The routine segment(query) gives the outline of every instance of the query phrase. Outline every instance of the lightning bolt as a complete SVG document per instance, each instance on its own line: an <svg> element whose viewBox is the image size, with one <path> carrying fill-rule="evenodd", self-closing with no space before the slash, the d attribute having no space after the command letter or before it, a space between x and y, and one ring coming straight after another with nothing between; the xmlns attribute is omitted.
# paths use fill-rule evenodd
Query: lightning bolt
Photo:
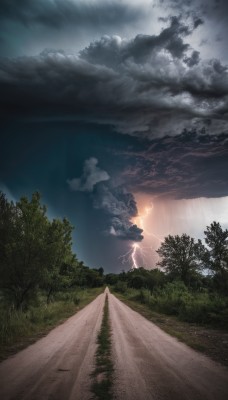
<svg viewBox="0 0 228 400"><path fill-rule="evenodd" d="M135 242L126 253L120 256L119 258L122 262L122 264L126 264L131 265L131 269L137 269L141 266L148 266L147 259L154 260L154 264L158 258L156 253L156 249L152 246L145 247L141 243ZM153 237L160 242L162 242L162 238L147 230L145 226L145 223L147 219L151 214L153 210L153 205L151 202L150 205L144 208L136 217L132 219L132 222L138 226L142 229L146 237Z"/></svg>
<svg viewBox="0 0 228 400"><path fill-rule="evenodd" d="M124 254L119 257L119 258L122 262L123 266L125 264L131 265L131 269L133 269L138 268L137 259L136 260L137 254L138 249L140 249L140 245L138 243L134 243L130 248L130 250Z"/></svg>
<svg viewBox="0 0 228 400"><path fill-rule="evenodd" d="M137 249L141 248L140 247L138 243L134 243L132 246L133 251L132 252L131 256L132 260L132 265L131 269L139 268L138 267L136 257Z"/></svg>

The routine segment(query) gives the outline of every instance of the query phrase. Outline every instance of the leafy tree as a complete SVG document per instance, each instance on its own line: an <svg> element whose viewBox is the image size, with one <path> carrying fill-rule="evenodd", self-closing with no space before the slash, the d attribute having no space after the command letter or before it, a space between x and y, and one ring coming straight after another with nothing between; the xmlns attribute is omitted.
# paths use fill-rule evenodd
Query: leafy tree
<svg viewBox="0 0 228 400"><path fill-rule="evenodd" d="M214 221L209 227L208 225L204 232L205 236L205 241L208 247L205 251L202 258L203 258L206 267L210 269L214 275L214 281L219 288L228 291L228 229L223 230L218 222Z"/></svg>
<svg viewBox="0 0 228 400"><path fill-rule="evenodd" d="M49 301L51 294L69 284L69 278L60 273L63 263L74 264L75 258L71 251L72 241L71 237L73 228L67 219L60 220L56 219L49 221L46 215L46 207L40 204L40 193L34 193L30 202L27 197L23 197L16 204L8 202L3 194L0 195L0 248L1 252L0 267L0 287L5 295L16 308L23 308L27 305L31 297L35 297L38 287L45 289L47 293L47 300Z"/></svg>
<svg viewBox="0 0 228 400"><path fill-rule="evenodd" d="M1 195L0 212L1 225L0 242L1 253L0 268L0 284L3 291L12 302L18 308L22 307L35 292L38 285L43 278L44 272L47 267L46 258L46 237L48 225L48 220L46 216L46 207L40 205L40 197L39 193L34 193L30 202L26 197L22 197L16 204L10 203Z"/></svg>
<svg viewBox="0 0 228 400"><path fill-rule="evenodd" d="M127 282L122 280L118 280L115 285L115 291L122 293L125 293L127 290Z"/></svg>
<svg viewBox="0 0 228 400"><path fill-rule="evenodd" d="M200 240L196 241L185 233L181 236L178 235L174 236L168 235L157 251L162 260L156 264L165 269L172 279L179 279L183 281L186 285L190 285L191 281L196 273L200 268L201 264L200 260L199 255L203 250L203 246Z"/></svg>
<svg viewBox="0 0 228 400"><path fill-rule="evenodd" d="M47 267L44 275L42 287L46 290L47 294L47 302L49 302L51 295L55 292L62 289L67 286L71 284L70 279L70 275L64 275L62 265L72 265L75 261L75 257L72 253L71 247L72 245L72 232L73 228L69 222L65 217L62 221L57 219L53 219L53 221L49 222L48 225L46 236L45 250Z"/></svg>
<svg viewBox="0 0 228 400"><path fill-rule="evenodd" d="M105 283L108 285L114 285L116 284L118 279L118 275L113 273L108 273L110 274L105 275Z"/></svg>
<svg viewBox="0 0 228 400"><path fill-rule="evenodd" d="M141 288L146 286L146 281L145 277L141 276L143 275L137 274L133 274L130 278L129 282L129 286L131 286L133 288L137 289L141 289Z"/></svg>
<svg viewBox="0 0 228 400"><path fill-rule="evenodd" d="M103 277L104 273L104 271L103 267L101 267L97 269L98 272L101 277Z"/></svg>
<svg viewBox="0 0 228 400"><path fill-rule="evenodd" d="M102 277L97 269L91 269L87 267L86 272L86 285L89 287L98 287L103 285L103 277Z"/></svg>
<svg viewBox="0 0 228 400"><path fill-rule="evenodd" d="M150 291L151 295L155 288L161 287L164 285L165 281L165 277L164 272L157 268L149 271L148 270L147 279L147 286Z"/></svg>
<svg viewBox="0 0 228 400"><path fill-rule="evenodd" d="M10 240L12 236L13 226L13 222L15 218L15 213L16 211L12 202L8 202L5 195L1 192L0 193L0 264L2 264L6 262L7 255L6 252L6 246L7 244Z"/></svg>
<svg viewBox="0 0 228 400"><path fill-rule="evenodd" d="M209 227L208 225L204 232L205 236L205 242L209 248L206 252L206 257L205 259L208 264L208 266L212 271L216 273L218 272L222 273L228 270L228 230L222 230L221 225L217 222L214 221Z"/></svg>

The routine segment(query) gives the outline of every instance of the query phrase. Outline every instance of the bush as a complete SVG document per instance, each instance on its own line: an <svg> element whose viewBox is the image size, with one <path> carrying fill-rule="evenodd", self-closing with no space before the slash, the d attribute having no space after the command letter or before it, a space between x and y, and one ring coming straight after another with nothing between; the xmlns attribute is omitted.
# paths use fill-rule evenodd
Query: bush
<svg viewBox="0 0 228 400"><path fill-rule="evenodd" d="M211 293L207 290L201 291L191 291L180 281L169 283L162 288L158 288L154 290L152 296L149 290L143 289L138 290L134 289L128 289L125 295L128 299L139 302L143 304L147 304L152 310L169 315L173 315L186 322L210 325L214 326L227 327L228 325L228 298L222 296L217 293Z"/></svg>
<svg viewBox="0 0 228 400"><path fill-rule="evenodd" d="M127 283L123 281L117 281L116 285L114 286L114 290L120 293L125 293L127 290Z"/></svg>
<svg viewBox="0 0 228 400"><path fill-rule="evenodd" d="M73 301L75 305L79 305L81 300L79 296L76 294L73 296Z"/></svg>

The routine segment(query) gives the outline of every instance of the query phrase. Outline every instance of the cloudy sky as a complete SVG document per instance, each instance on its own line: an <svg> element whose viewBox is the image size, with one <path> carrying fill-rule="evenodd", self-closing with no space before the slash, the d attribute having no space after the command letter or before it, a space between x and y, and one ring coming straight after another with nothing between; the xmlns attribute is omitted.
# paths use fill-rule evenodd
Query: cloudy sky
<svg viewBox="0 0 228 400"><path fill-rule="evenodd" d="M1 126L0 147L0 187L10 199L17 200L21 195L39 191L48 207L50 217L67 216L75 226L74 248L79 258L92 267L104 267L106 271L119 271L132 265L131 251L135 251L138 264L152 268L156 262L156 249L166 235L186 232L197 238L202 237L205 226L215 219L228 228L228 59L226 38L228 34L228 4L225 0L38 0L0 0L0 91Z"/></svg>

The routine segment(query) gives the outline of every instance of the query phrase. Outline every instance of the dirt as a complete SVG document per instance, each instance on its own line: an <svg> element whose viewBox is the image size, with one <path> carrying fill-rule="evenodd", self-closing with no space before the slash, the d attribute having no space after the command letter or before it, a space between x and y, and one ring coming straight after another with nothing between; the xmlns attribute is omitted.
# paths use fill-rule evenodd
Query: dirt
<svg viewBox="0 0 228 400"><path fill-rule="evenodd" d="M113 383L114 399L122 400L228 400L228 369L204 355L192 349L171 336L121 302L109 292L109 313L112 332L112 353L114 366ZM100 328L105 297L103 293L82 310L58 327L54 329L45 337L0 364L0 400L89 400L93 397L90 391L92 380L91 375L94 370L95 353L97 348L97 335Z"/></svg>
<svg viewBox="0 0 228 400"><path fill-rule="evenodd" d="M215 400L223 400L228 399L228 369L213 361L204 355L197 352L166 333L157 326L140 315L121 302L113 295L109 294L110 315L112 327L113 347L113 355L115 372L114 383L114 398L120 400Z"/></svg>
<svg viewBox="0 0 228 400"><path fill-rule="evenodd" d="M95 300L64 323L51 331L48 335L20 352L4 361L0 365L0 400L87 400L91 399L91 394L90 390L91 382L91 376L94 366L94 358L97 345L97 333L100 328L105 297L102 293Z"/></svg>
<svg viewBox="0 0 228 400"><path fill-rule="evenodd" d="M176 316L169 316L155 312L145 304L141 304L135 301L130 300L119 294L116 296L134 310L138 312L152 322L153 322L163 330L182 341L194 349L202 352L214 360L228 367L228 332L224 329L218 329L181 321Z"/></svg>

